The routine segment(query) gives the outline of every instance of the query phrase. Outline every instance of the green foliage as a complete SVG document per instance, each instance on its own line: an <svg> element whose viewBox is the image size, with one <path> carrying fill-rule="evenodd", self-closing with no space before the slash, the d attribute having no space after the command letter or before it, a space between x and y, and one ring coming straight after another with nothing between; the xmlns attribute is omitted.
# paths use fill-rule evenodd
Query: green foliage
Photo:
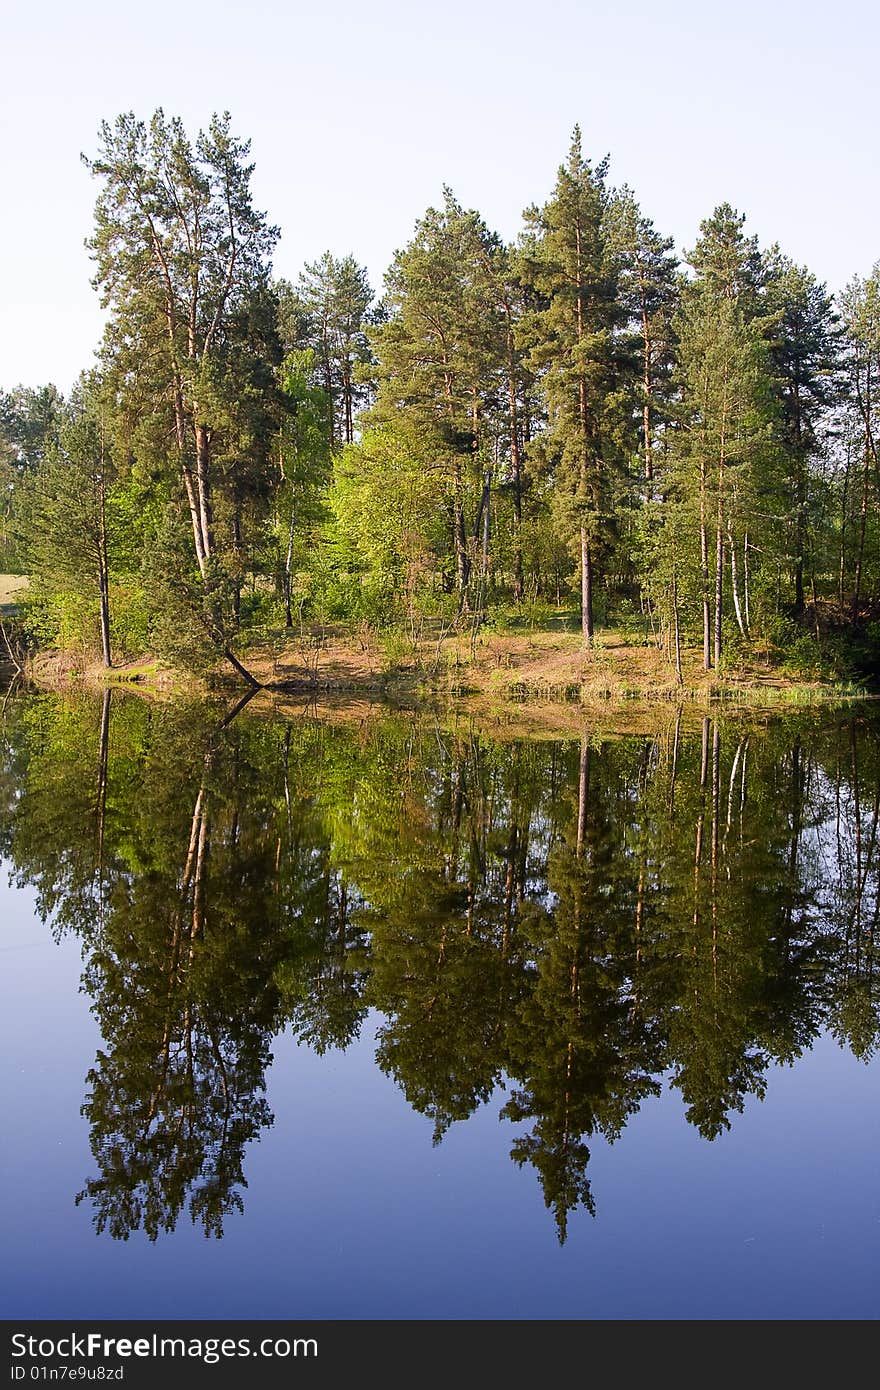
<svg viewBox="0 0 880 1390"><path fill-rule="evenodd" d="M238 626L241 590L250 552L260 538L274 481L273 447L279 416L276 370L281 358L276 301L269 288L269 258L278 233L252 205L248 144L232 136L229 115L217 116L192 142L178 118L169 119L158 109L148 126L129 112L101 126L99 156L87 165L103 185L95 209L95 232L90 244L104 304L111 313L102 353L118 416L117 433L144 473L163 488L166 505L176 505L191 528L193 556L205 590L200 608L215 638L228 653L228 633ZM178 609L157 615L157 629L169 633ZM181 640L189 649L194 627Z"/></svg>
<svg viewBox="0 0 880 1390"><path fill-rule="evenodd" d="M584 638L590 639L593 625L592 571L594 562L608 562L616 527L614 500L615 474L621 462L620 447L627 439L627 394L622 385L630 366L633 344L620 331L628 315L618 293L618 261L608 236L607 217L609 206L605 161L595 169L582 154L579 128L575 128L568 161L559 168L553 196L543 207L526 209L527 232L520 249L522 276L537 292L539 307L524 316L519 333L535 370L540 373L548 414L545 450L551 469L550 508L558 533L565 538L582 568Z"/></svg>
<svg viewBox="0 0 880 1390"><path fill-rule="evenodd" d="M329 408L325 420L325 441L330 450L353 441L357 414L371 399L373 359L368 337L369 312L373 297L366 272L351 255L338 259L327 251L316 263L306 265L296 288L285 281L277 282L276 291L279 301L279 327L287 353L308 352L313 356L309 379L323 390Z"/></svg>
<svg viewBox="0 0 880 1390"><path fill-rule="evenodd" d="M369 617L414 616L423 609L425 597L436 589L445 543L443 522L447 497L445 471L433 465L424 441L411 429L388 426L368 431L359 443L347 447L337 462L330 499L337 561L358 584L361 592L355 611Z"/></svg>
<svg viewBox="0 0 880 1390"><path fill-rule="evenodd" d="M226 113L194 137L160 108L147 123L129 112L101 125L96 158L85 162L100 184L90 247L108 321L98 371L66 406L53 386L0 393L0 551L6 568L29 567L36 582L30 624L43 641L94 643L94 597L105 662L150 643L202 670L224 660L247 678L234 653L268 625L292 629L315 618L414 625L427 614L489 623L494 607L580 601L586 644L595 621L643 600L666 632L706 643L706 664L719 664L729 632L742 654L767 643L772 622L788 613L808 632L818 610L832 602L856 635L870 618L880 576L876 396L880 350L879 274L854 279L835 305L824 286L775 246L764 252L727 202L702 222L687 276L630 189L609 186L607 158L594 165L584 153L578 128L546 202L526 208L524 233L509 247L446 187L393 258L379 305L355 256L325 253L291 282L271 279L270 258L279 233L253 205L249 143L234 136ZM95 549L98 512L107 534ZM91 421L72 434L76 411Z"/></svg>
<svg viewBox="0 0 880 1390"><path fill-rule="evenodd" d="M26 568L26 559L21 553L18 539L22 522L16 518L23 480L44 462L48 451L57 445L58 428L63 406L63 399L55 386L50 384L45 387L33 389L20 385L8 393L0 391L0 517L0 566L5 573L20 573Z"/></svg>

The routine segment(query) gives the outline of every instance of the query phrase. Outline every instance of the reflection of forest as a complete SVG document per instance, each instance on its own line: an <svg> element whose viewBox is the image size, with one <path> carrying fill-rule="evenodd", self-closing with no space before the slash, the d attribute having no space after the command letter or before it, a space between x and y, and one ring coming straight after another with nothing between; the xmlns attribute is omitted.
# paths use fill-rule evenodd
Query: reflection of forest
<svg viewBox="0 0 880 1390"><path fill-rule="evenodd" d="M323 723L309 716L274 721L242 713L228 725L205 708L156 708L108 693L103 700L33 697L10 702L6 710L0 844L19 881L33 883L55 930L83 938L86 984L104 1035L84 1100L98 1172L85 1185L98 1228L118 1236L172 1229L185 1206L208 1233L221 1234L225 1213L240 1206L245 1145L273 1120L263 1093L273 1041L285 1026L318 1051L349 1044L370 1007L382 1013L376 1061L433 1124L435 1141L507 1082L503 1115L518 1126L511 1157L535 1167L562 1240L573 1208L594 1206L587 1173L591 1135L614 1139L666 1072L683 1097L688 1119L709 1139L721 1132L749 1094L761 1096L769 1063L793 1060L826 1027L861 1057L870 1057L880 1035L880 991L873 966L879 906L880 743L878 729L848 713L829 726L806 719L761 728L710 721L686 735L674 714L655 736L561 742L496 742L399 714L363 725Z"/></svg>

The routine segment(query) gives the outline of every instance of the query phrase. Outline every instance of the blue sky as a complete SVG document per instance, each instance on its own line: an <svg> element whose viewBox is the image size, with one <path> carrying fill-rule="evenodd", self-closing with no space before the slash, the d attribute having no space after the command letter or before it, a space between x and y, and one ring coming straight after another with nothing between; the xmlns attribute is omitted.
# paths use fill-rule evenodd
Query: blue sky
<svg viewBox="0 0 880 1390"><path fill-rule="evenodd" d="M581 126L585 153L595 161L610 153L612 184L628 183L660 231L674 237L680 251L693 245L701 219L725 199L747 215L747 228L810 268L835 291L880 259L880 200L876 148L876 79L880 8L865 1L742 0L734 6L687 0L597 2L593 0L448 0L441 4L253 0L248 6L215 0L157 0L136 9L105 0L7 2L2 32L4 71L0 92L6 208L0 223L3 275L0 303L0 388L53 380L64 390L93 359L102 321L85 243L97 189L78 156L96 152L98 124L128 109L146 119L158 105L196 131L215 110L230 110L237 135L252 139L255 201L282 230L274 268L290 278L325 250L356 255L377 289L395 249L408 241L416 220L447 185L506 239L517 236L524 205L547 198L575 122Z"/></svg>

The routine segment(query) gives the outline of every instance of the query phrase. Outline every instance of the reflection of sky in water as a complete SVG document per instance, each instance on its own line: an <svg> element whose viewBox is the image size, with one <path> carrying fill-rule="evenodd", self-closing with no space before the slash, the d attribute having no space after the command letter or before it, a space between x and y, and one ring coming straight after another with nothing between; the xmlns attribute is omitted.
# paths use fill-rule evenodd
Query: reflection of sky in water
<svg viewBox="0 0 880 1390"><path fill-rule="evenodd" d="M99 1039L82 993L78 942L56 944L32 915L33 892L10 890L0 870L0 1036L3 1048L3 1317L17 1317L630 1318L876 1318L880 1313L880 1062L867 1067L824 1036L794 1068L770 1068L766 1101L749 1098L727 1134L709 1145L684 1119L678 1093L647 1101L612 1148L599 1138L589 1141L597 1218L572 1213L567 1244L561 1249L532 1169L517 1170L508 1155L517 1128L498 1120L502 1093L431 1148L431 1121L411 1111L398 1088L373 1066L370 1030L346 1053L318 1057L283 1036L268 1076L268 1096L276 1124L245 1150L245 1213L229 1217L222 1241L208 1240L183 1214L175 1233L152 1244L138 1231L125 1243L94 1235L88 1202L76 1209L73 1198L96 1168L79 1110Z"/></svg>

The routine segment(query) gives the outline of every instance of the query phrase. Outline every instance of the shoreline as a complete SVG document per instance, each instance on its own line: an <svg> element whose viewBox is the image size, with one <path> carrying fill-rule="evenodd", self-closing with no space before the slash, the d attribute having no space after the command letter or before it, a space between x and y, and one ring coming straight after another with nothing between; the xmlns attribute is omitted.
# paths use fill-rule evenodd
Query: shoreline
<svg viewBox="0 0 880 1390"><path fill-rule="evenodd" d="M453 634L430 640L329 627L293 636L284 632L236 653L258 684L252 687L220 668L201 678L167 665L150 655L106 668L83 651L45 651L34 654L21 674L29 685L45 690L124 688L158 700L217 695L263 697L296 703L362 702L425 708L460 705L486 711L557 724L560 712L690 708L695 711L740 708L775 710L867 702L879 697L856 683L798 677L766 658L731 662L719 675L701 670L701 648L684 648L682 685L664 654L656 645L632 642L614 631L601 631L593 648L584 651L576 634L563 632L487 633L475 640Z"/></svg>

